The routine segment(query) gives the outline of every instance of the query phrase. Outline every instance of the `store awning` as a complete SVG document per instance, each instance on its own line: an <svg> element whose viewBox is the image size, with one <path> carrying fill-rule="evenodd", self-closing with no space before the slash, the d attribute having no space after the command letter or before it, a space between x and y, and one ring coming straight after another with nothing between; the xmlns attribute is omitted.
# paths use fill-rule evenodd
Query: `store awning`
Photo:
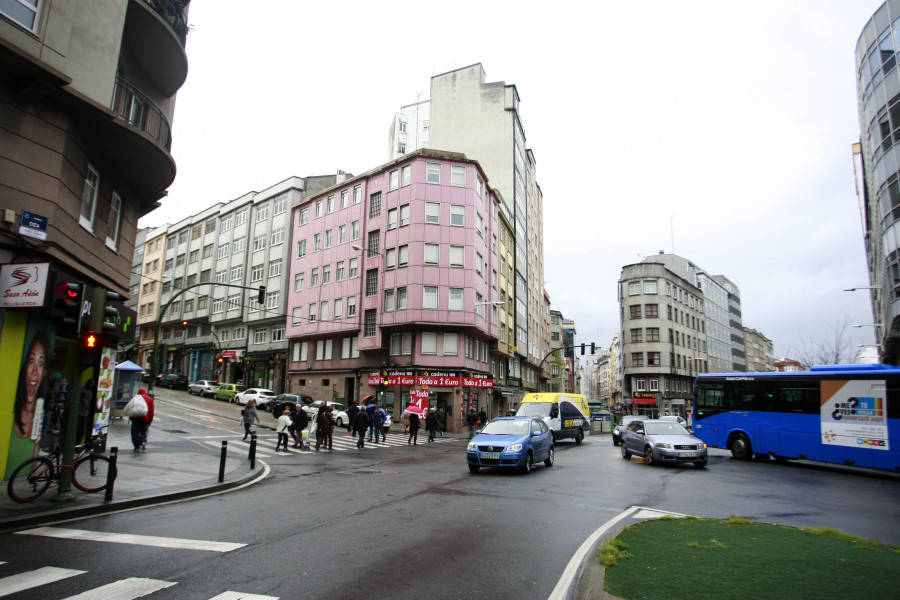
<svg viewBox="0 0 900 600"><path fill-rule="evenodd" d="M656 399L651 399L633 398L631 401L632 404L641 405L656 405L657 403Z"/></svg>

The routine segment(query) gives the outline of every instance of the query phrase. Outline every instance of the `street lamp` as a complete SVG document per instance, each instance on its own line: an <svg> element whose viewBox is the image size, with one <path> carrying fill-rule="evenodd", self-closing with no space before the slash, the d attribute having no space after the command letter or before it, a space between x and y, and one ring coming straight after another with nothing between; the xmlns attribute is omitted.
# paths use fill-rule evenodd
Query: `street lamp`
<svg viewBox="0 0 900 600"><path fill-rule="evenodd" d="M881 286L858 286L856 287L846 288L842 290L845 291L853 291L866 289L871 290L877 290L881 289Z"/></svg>
<svg viewBox="0 0 900 600"><path fill-rule="evenodd" d="M863 327L883 327L883 324L877 323L873 323L875 324L855 324L852 326L858 328Z"/></svg>

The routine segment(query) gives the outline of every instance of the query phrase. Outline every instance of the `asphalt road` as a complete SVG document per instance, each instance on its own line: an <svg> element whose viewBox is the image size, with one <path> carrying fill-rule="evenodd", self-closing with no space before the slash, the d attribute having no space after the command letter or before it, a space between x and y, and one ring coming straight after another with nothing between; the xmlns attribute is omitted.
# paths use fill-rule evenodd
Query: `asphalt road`
<svg viewBox="0 0 900 600"><path fill-rule="evenodd" d="M466 470L463 439L418 445L301 455L265 453L269 431L260 431L261 448L273 472L266 480L244 489L208 498L81 520L56 526L98 532L234 543L242 546L228 549L176 549L176 541L123 537L116 542L59 538L20 533L0 535L0 578L47 567L85 571L38 588L10 594L6 598L63 598L128 578L144 578L169 586L152 593L151 599L192 598L355 598L504 599L547 598L576 550L593 531L628 507L636 505L699 516L741 516L769 522L803 526L834 526L854 535L900 545L900 505L896 501L899 479L808 466L735 461L725 452L714 450L707 468L650 466L623 460L608 436L589 436L580 447L570 442L559 443L554 467L537 466L531 475L484 470L474 476ZM201 443L205 436L222 439L240 430L236 422L204 413L193 413L159 402L159 426L176 429ZM205 405L196 399L161 389L157 395ZM270 415L260 415L264 422L274 423ZM237 413L237 407L218 404Z"/></svg>

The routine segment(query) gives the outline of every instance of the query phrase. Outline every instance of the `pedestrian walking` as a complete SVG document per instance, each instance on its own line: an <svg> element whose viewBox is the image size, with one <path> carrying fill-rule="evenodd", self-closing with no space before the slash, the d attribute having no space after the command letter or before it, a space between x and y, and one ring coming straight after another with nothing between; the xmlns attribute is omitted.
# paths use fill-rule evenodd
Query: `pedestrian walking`
<svg viewBox="0 0 900 600"><path fill-rule="evenodd" d="M289 429L292 425L291 412L290 407L285 407L283 414L277 419L276 431L278 438L275 451L277 452L283 446L284 451L288 450Z"/></svg>
<svg viewBox="0 0 900 600"><path fill-rule="evenodd" d="M475 426L478 420L478 417L475 412L474 408L470 408L469 412L466 416L466 422L468 426L469 438L471 440L474 436Z"/></svg>
<svg viewBox="0 0 900 600"><path fill-rule="evenodd" d="M135 452L146 450L146 446L149 427L153 420L154 416L154 402L152 398L145 389L141 388L138 393L147 404L148 410L144 416L130 417L131 425L131 432L132 440Z"/></svg>
<svg viewBox="0 0 900 600"><path fill-rule="evenodd" d="M408 445L417 445L417 434L421 424L420 419L418 414L410 411L409 416L409 432Z"/></svg>
<svg viewBox="0 0 900 600"><path fill-rule="evenodd" d="M368 435L369 441L372 441L373 436L374 432L374 414L377 407L375 400L371 399L365 409L366 412L369 417L369 426Z"/></svg>
<svg viewBox="0 0 900 600"><path fill-rule="evenodd" d="M327 402L323 402L319 409L316 419L317 421L317 432L316 451L323 444L328 450L332 450L333 418L333 408L327 405Z"/></svg>
<svg viewBox="0 0 900 600"><path fill-rule="evenodd" d="M292 411L292 424L288 431L294 441L293 447L297 448L302 446L302 433L306 428L309 422L308 416L301 406L294 403L291 407Z"/></svg>
<svg viewBox="0 0 900 600"><path fill-rule="evenodd" d="M254 422L259 423L260 421L256 407L256 400L250 399L247 404L241 412L243 425L244 425L245 433L242 441L245 441L251 433L251 427Z"/></svg>
<svg viewBox="0 0 900 600"><path fill-rule="evenodd" d="M347 411L348 418L347 429L347 436L354 436L355 434L354 430L352 425L354 420L355 415L361 410L356 401L352 401Z"/></svg>
<svg viewBox="0 0 900 600"><path fill-rule="evenodd" d="M482 428L486 425L487 421L487 415L484 409L483 408L478 412L479 421L478 425Z"/></svg>
<svg viewBox="0 0 900 600"><path fill-rule="evenodd" d="M367 411L359 410L354 417L352 427L358 438L357 444L357 448L361 450L364 446L366 431L371 427L371 419Z"/></svg>
<svg viewBox="0 0 900 600"><path fill-rule="evenodd" d="M444 411L440 409L436 410L437 427L437 431L440 435L440 437L443 437L443 431L446 427L446 419Z"/></svg>
<svg viewBox="0 0 900 600"><path fill-rule="evenodd" d="M382 441L386 441L386 436L384 430L384 424L387 419L387 414L384 409L376 406L376 410L374 412L372 417L373 421L373 427L375 432L374 437L374 443L379 443L379 433Z"/></svg>
<svg viewBox="0 0 900 600"><path fill-rule="evenodd" d="M435 434L435 430L437 426L437 417L435 413L434 409L430 409L427 414L425 418L425 427L428 432L428 442L430 443L434 441Z"/></svg>

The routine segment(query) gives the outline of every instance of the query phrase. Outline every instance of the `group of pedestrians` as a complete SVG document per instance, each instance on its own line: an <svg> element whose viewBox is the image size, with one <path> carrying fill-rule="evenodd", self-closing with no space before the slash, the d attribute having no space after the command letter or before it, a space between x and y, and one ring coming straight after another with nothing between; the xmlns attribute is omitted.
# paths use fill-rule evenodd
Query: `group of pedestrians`
<svg viewBox="0 0 900 600"><path fill-rule="evenodd" d="M366 399L362 408L354 403L348 408L348 434L357 438L357 449L363 449L367 434L370 442L379 443L379 437L382 442L386 442L386 434L384 430L384 425L387 420L387 414L385 410L377 405L374 399Z"/></svg>

